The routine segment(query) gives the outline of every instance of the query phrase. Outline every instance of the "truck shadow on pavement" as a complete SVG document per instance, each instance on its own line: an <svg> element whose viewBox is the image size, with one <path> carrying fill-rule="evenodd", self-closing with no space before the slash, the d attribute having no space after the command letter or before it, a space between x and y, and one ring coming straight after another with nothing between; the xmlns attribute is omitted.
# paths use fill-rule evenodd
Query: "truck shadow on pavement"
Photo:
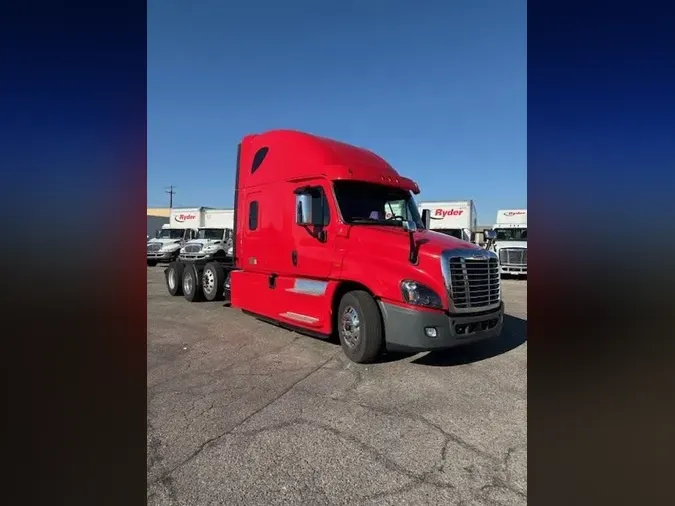
<svg viewBox="0 0 675 506"><path fill-rule="evenodd" d="M429 352L410 362L414 364L429 366L453 366L469 364L488 359L508 352L520 346L527 341L527 320L509 315L504 315L504 325L500 337L476 343L459 346L446 350ZM388 354L383 357L382 362L389 362L409 357L413 354Z"/></svg>

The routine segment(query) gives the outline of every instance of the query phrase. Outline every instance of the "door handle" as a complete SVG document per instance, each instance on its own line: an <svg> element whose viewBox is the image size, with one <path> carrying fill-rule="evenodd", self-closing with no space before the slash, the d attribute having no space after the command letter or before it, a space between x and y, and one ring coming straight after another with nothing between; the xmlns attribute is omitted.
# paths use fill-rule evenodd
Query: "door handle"
<svg viewBox="0 0 675 506"><path fill-rule="evenodd" d="M293 250L291 253L291 257L293 266L297 266L297 251Z"/></svg>

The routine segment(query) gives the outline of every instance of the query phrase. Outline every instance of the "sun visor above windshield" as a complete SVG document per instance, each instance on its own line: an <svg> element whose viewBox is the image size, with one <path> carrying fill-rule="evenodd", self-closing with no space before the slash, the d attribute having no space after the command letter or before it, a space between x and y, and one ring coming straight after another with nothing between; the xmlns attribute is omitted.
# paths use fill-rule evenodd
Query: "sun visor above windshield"
<svg viewBox="0 0 675 506"><path fill-rule="evenodd" d="M412 180L401 176L391 168L385 171L381 170L377 170L377 168L361 166L357 168L350 168L345 170L343 174L338 174L332 179L339 180L353 180L385 185L403 189L412 192L416 195L420 193L419 186Z"/></svg>

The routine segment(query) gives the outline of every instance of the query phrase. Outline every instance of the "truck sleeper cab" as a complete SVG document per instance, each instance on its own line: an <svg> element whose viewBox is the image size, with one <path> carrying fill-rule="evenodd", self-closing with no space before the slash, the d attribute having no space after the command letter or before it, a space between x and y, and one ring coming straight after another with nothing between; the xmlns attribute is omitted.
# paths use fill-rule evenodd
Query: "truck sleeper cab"
<svg viewBox="0 0 675 506"><path fill-rule="evenodd" d="M497 256L470 243L426 229L412 194L419 194L418 184L398 174L387 162L370 151L298 131L278 130L245 137L239 145L236 168L233 267L228 283L232 305L261 319L325 339L337 333L344 353L355 363L373 362L381 352L400 350L420 351L447 348L500 335L504 321Z"/></svg>

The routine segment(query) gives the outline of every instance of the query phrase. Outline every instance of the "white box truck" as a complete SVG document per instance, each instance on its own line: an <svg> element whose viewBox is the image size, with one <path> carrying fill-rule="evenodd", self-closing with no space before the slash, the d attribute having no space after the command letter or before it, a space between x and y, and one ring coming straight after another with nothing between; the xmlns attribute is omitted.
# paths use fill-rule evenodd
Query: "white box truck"
<svg viewBox="0 0 675 506"><path fill-rule="evenodd" d="M205 208L200 207L198 208L190 208L172 209L170 214L169 223L164 225L157 233L155 239L149 240L147 244L147 262L148 266L153 266L161 262L167 263L178 258L181 247L188 241L196 237L197 231L204 223L204 218Z"/></svg>
<svg viewBox="0 0 675 506"><path fill-rule="evenodd" d="M495 238L490 247L498 256L500 264L500 270L501 274L523 276L527 275L527 209L506 209L508 210L498 210L496 222L493 227L495 234Z"/></svg>
<svg viewBox="0 0 675 506"><path fill-rule="evenodd" d="M204 211L203 220L203 226L199 227L195 238L187 242L181 247L179 256L181 260L186 261L212 260L221 261L225 261L227 256L231 256L232 250L232 239L234 224L234 210L226 209L208 209Z"/></svg>
<svg viewBox="0 0 675 506"><path fill-rule="evenodd" d="M473 242L477 226L477 214L473 200L465 200L463 201L435 202L424 202L419 205L420 215L425 209L429 210L430 215L429 226L430 230L452 236L468 242Z"/></svg>

